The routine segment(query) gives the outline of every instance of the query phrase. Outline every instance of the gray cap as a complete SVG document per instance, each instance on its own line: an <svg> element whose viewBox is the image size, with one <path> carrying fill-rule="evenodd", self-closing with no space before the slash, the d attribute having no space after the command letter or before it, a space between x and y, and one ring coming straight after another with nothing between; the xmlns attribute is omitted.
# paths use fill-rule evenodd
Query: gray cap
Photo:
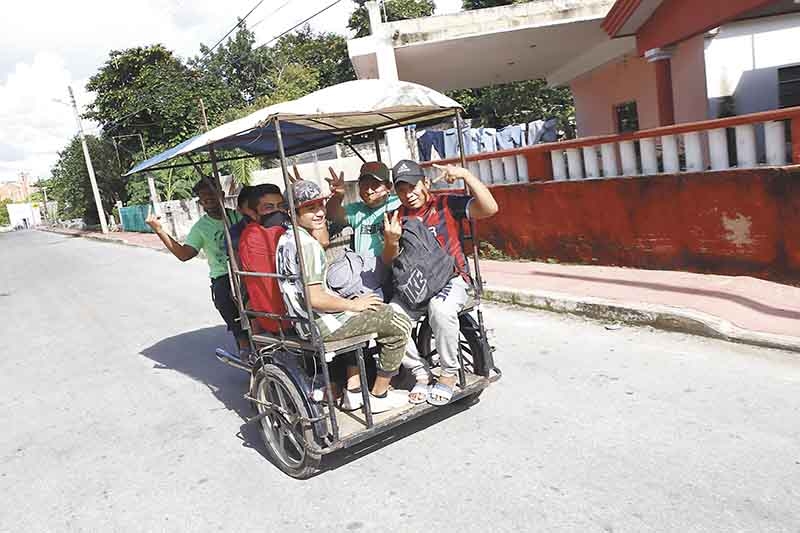
<svg viewBox="0 0 800 533"><path fill-rule="evenodd" d="M394 167L392 171L394 184L401 182L406 182L416 186L416 183L425 178L424 170L415 162L410 160L400 160Z"/></svg>
<svg viewBox="0 0 800 533"><path fill-rule="evenodd" d="M311 203L329 198L323 194L319 185L313 182L305 180L298 180L292 184L291 189L293 193L295 208L298 208Z"/></svg>

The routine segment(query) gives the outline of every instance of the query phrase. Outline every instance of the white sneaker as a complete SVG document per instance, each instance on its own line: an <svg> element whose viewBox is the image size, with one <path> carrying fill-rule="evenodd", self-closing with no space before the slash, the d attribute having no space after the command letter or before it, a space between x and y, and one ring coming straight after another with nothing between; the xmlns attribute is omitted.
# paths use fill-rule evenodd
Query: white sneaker
<svg viewBox="0 0 800 533"><path fill-rule="evenodd" d="M344 388L341 404L341 409L345 411L353 411L362 407L363 403L362 392L352 392Z"/></svg>
<svg viewBox="0 0 800 533"><path fill-rule="evenodd" d="M409 405L408 400L408 391L389 390L385 397L377 397L370 394L370 406L372 410L372 413L379 413L388 411Z"/></svg>

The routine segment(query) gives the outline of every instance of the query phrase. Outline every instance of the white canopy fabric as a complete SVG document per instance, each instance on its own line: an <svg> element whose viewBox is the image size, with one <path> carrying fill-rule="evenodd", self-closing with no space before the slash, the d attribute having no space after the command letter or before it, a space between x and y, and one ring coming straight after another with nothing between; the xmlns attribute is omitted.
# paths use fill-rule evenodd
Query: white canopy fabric
<svg viewBox="0 0 800 533"><path fill-rule="evenodd" d="M372 130L401 126L423 122L429 123L452 116L455 109L462 108L456 101L430 88L410 82L371 79L351 81L325 88L293 101L285 102L263 108L247 116L225 124L199 135L134 166L126 175L137 173L157 166L174 158L210 150L239 148L255 155L278 156L278 147L275 128L275 118L280 121L285 154L292 155L333 144L346 136L366 133Z"/></svg>

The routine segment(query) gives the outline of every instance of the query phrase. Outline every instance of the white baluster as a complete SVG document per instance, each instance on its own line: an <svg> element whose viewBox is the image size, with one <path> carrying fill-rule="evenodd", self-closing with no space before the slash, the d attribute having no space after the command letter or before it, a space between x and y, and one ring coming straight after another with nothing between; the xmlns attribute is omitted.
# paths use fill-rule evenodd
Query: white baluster
<svg viewBox="0 0 800 533"><path fill-rule="evenodd" d="M619 169L616 151L616 147L615 143L609 143L601 145L601 154L603 174L604 177L612 177L619 176Z"/></svg>
<svg viewBox="0 0 800 533"><path fill-rule="evenodd" d="M642 174L649 175L657 174L659 173L655 139L653 138L645 138L640 140L640 147L642 162Z"/></svg>
<svg viewBox="0 0 800 533"><path fill-rule="evenodd" d="M705 159L702 144L701 132L689 132L684 135L684 139L687 171L694 172L701 172L706 170Z"/></svg>
<svg viewBox="0 0 800 533"><path fill-rule="evenodd" d="M708 136L709 147L711 163L712 170L722 170L730 168L726 128L719 128L709 131Z"/></svg>
<svg viewBox="0 0 800 533"><path fill-rule="evenodd" d="M478 162L476 161L468 161L467 164L467 168L472 174L476 176L480 176L480 167Z"/></svg>
<svg viewBox="0 0 800 533"><path fill-rule="evenodd" d="M564 152L558 149L551 151L551 158L553 174L554 181L562 181L567 179L567 169L564 156Z"/></svg>
<svg viewBox="0 0 800 533"><path fill-rule="evenodd" d="M518 175L515 156L506 156L508 157L503 157L502 162L504 170L504 183L516 183Z"/></svg>
<svg viewBox="0 0 800 533"><path fill-rule="evenodd" d="M750 124L735 126L736 137L737 159L739 168L754 168L757 164L756 145L755 130L754 125Z"/></svg>
<svg viewBox="0 0 800 533"><path fill-rule="evenodd" d="M526 157L523 155L517 155L516 158L518 177L517 182L526 182L530 181L530 179Z"/></svg>
<svg viewBox="0 0 800 533"><path fill-rule="evenodd" d="M620 152L622 163L622 173L626 176L633 176L638 174L638 168L634 142L632 141L623 141L619 143L620 147Z"/></svg>
<svg viewBox="0 0 800 533"><path fill-rule="evenodd" d="M594 146L588 146L582 148L585 168L587 178L597 178L601 177L600 167L598 159L596 147Z"/></svg>
<svg viewBox="0 0 800 533"><path fill-rule="evenodd" d="M479 177L482 182L486 184L490 184L493 183L492 178L491 167L490 163L488 159L483 159L479 161Z"/></svg>
<svg viewBox="0 0 800 533"><path fill-rule="evenodd" d="M674 135L666 135L662 137L662 148L664 172L667 173L676 173L680 172L680 164L677 137Z"/></svg>
<svg viewBox="0 0 800 533"><path fill-rule="evenodd" d="M774 166L781 166L787 164L787 155L785 129L783 122L771 121L764 123L766 152L768 164Z"/></svg>
<svg viewBox="0 0 800 533"><path fill-rule="evenodd" d="M505 175L503 166L501 158L494 158L489 160L490 162L492 177L492 182L495 184L500 184L504 183L505 179Z"/></svg>
<svg viewBox="0 0 800 533"><path fill-rule="evenodd" d="M583 179L583 163L581 150L577 149L567 149L567 154L568 172L570 180L578 180Z"/></svg>

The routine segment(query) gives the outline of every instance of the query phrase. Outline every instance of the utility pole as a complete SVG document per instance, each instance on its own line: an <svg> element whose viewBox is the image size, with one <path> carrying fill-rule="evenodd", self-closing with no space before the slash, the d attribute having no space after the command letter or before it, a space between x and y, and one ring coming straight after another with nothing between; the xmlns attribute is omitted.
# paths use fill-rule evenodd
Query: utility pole
<svg viewBox="0 0 800 533"><path fill-rule="evenodd" d="M108 227L99 192L94 171L84 133L80 116L71 86L68 87L71 103L74 111L81 141L85 160L90 179L96 206L101 225L102 233L108 234Z"/></svg>

